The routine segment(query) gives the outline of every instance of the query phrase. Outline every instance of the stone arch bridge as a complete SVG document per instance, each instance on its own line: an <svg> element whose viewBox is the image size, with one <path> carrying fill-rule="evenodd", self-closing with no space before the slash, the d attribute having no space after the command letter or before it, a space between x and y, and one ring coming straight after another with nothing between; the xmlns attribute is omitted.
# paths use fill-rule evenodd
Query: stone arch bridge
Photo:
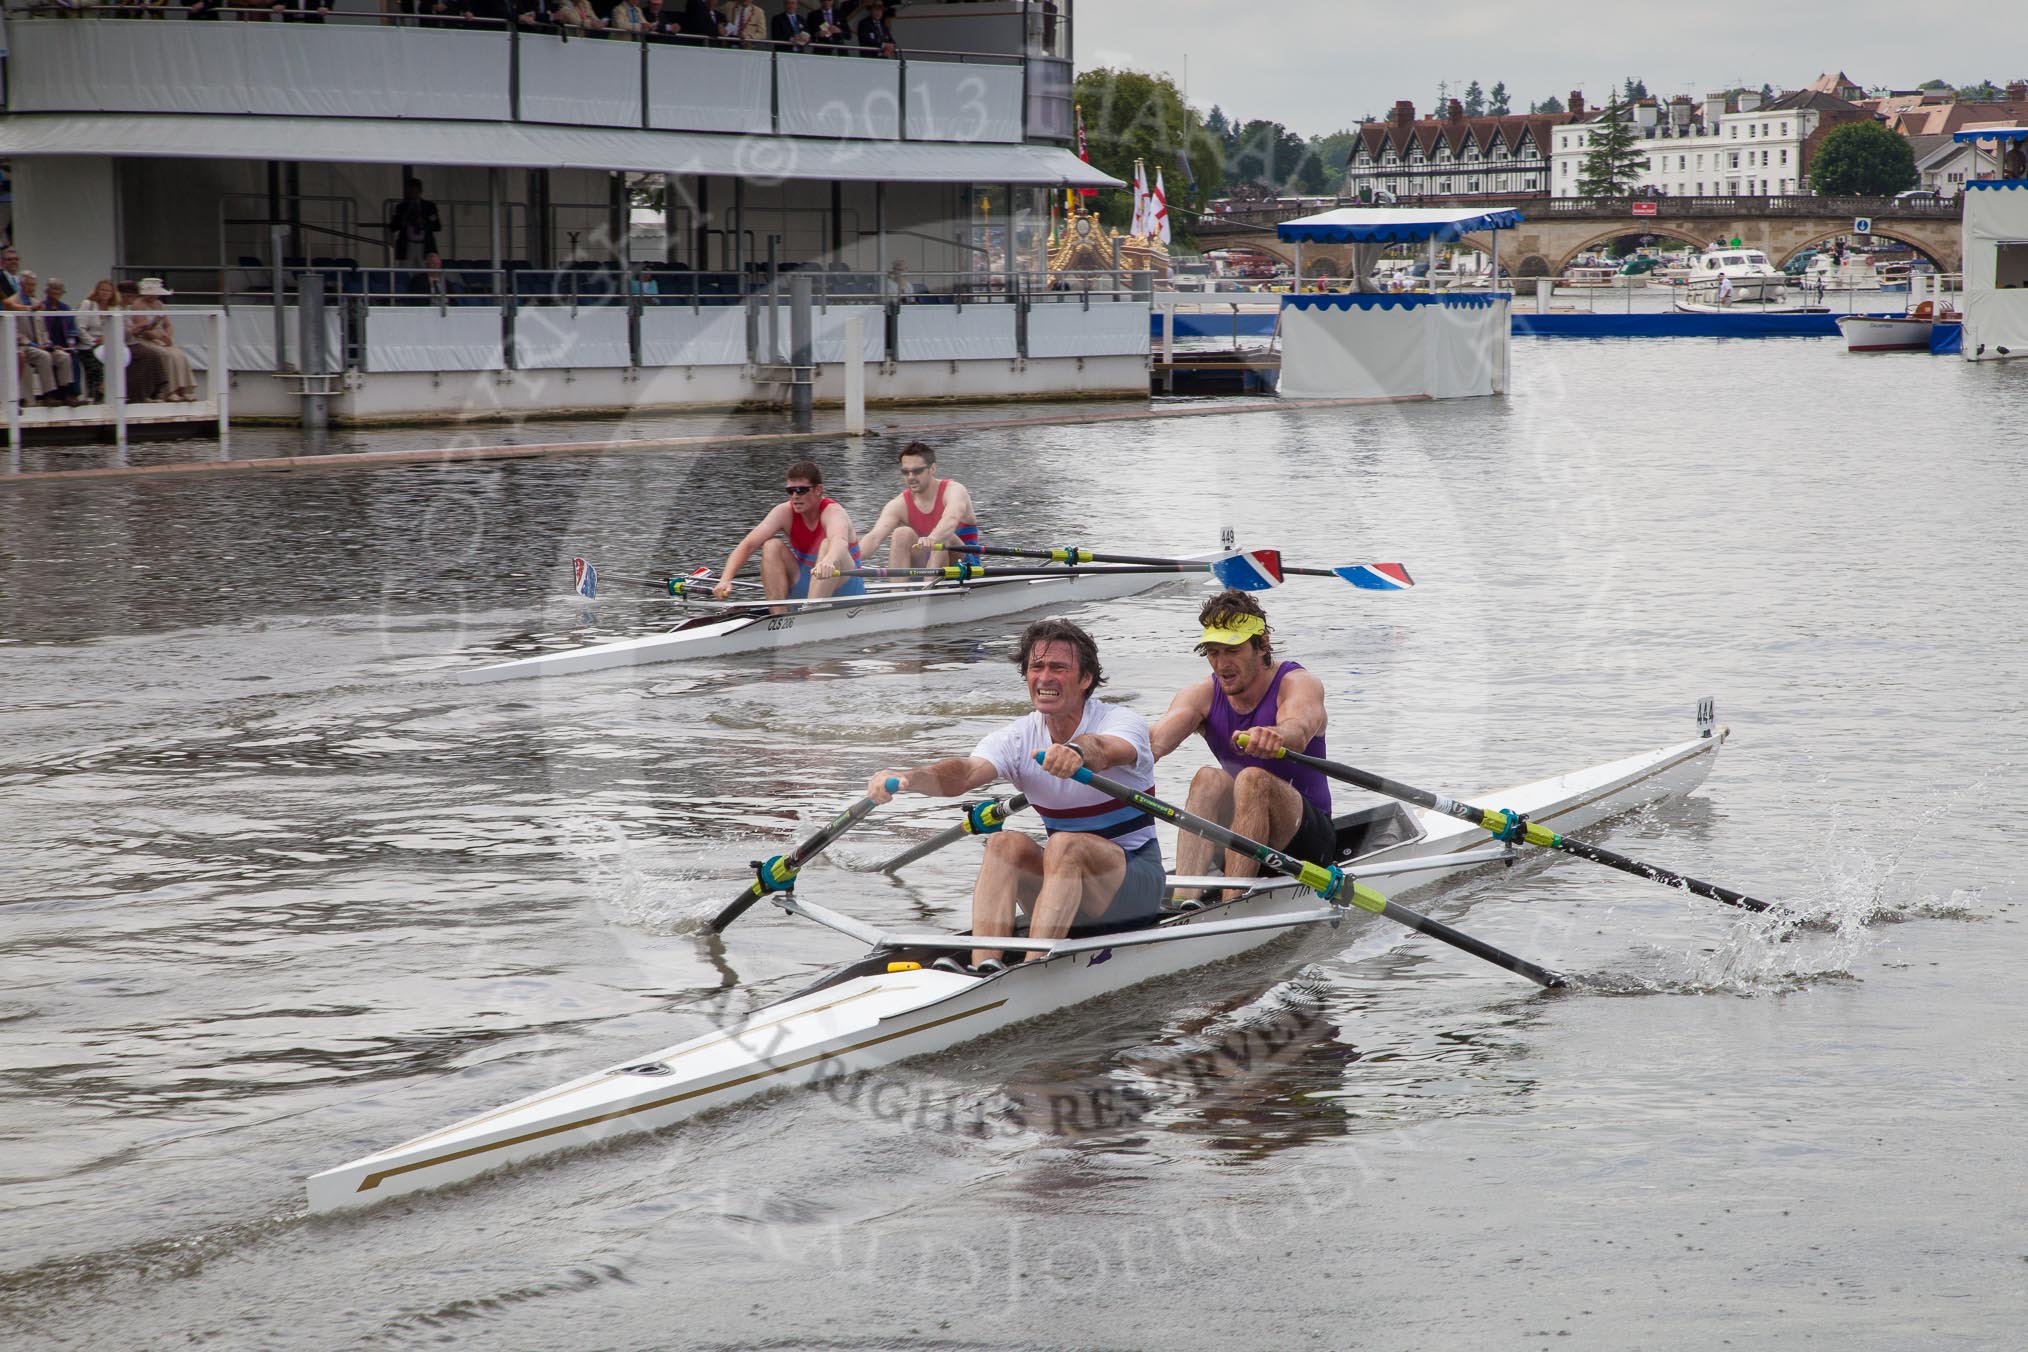
<svg viewBox="0 0 2028 1352"><path fill-rule="evenodd" d="M1614 198L1610 199L1473 196L1417 199L1401 205L1519 210L1524 223L1499 237L1501 264L1515 277L1558 275L1577 257L1615 239L1645 235L1679 241L1701 249L1722 238L1765 252L1777 267L1803 250L1852 233L1856 218L1870 218L1873 236L1905 244L1946 272L1962 271L1961 202L1800 196ZM1204 250L1249 245L1293 264L1295 247L1275 238L1276 224L1328 208L1271 206L1252 212L1203 216L1195 233ZM1351 246L1307 244L1302 247L1305 274L1339 276L1350 266ZM1490 236L1467 236L1463 243L1484 253L1490 249ZM1634 215L1635 209L1651 206L1655 215ZM1346 199L1339 206L1362 205Z"/></svg>

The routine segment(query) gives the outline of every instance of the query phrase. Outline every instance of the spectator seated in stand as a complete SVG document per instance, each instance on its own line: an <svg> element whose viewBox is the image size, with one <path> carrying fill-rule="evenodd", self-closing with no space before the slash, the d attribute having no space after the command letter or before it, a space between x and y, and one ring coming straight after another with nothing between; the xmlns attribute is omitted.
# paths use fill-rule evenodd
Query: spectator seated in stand
<svg viewBox="0 0 2028 1352"><path fill-rule="evenodd" d="M636 37L646 36L654 30L645 8L631 0L616 0L607 19L608 28L613 33Z"/></svg>
<svg viewBox="0 0 2028 1352"><path fill-rule="evenodd" d="M593 9L588 0L553 0L550 9L552 20L566 37L594 37L603 35L606 25Z"/></svg>
<svg viewBox="0 0 2028 1352"><path fill-rule="evenodd" d="M813 49L829 54L840 55L848 53L855 42L848 16L850 5L814 0L807 19L813 33Z"/></svg>
<svg viewBox="0 0 2028 1352"><path fill-rule="evenodd" d="M43 299L37 308L42 314L39 320L45 341L53 352L59 352L68 356L74 369L72 378L59 392L72 407L85 402L87 395L95 400L102 380L102 366L85 343L77 319L65 299L67 287L61 278L52 277L45 287Z"/></svg>
<svg viewBox="0 0 2028 1352"><path fill-rule="evenodd" d="M75 368L68 351L50 340L37 292L37 275L30 271L21 271L16 278L17 291L14 297L28 313L14 319L20 382L19 388L21 405L77 405L83 401L78 397Z"/></svg>
<svg viewBox="0 0 2028 1352"><path fill-rule="evenodd" d="M120 308L119 294L110 279L101 279L94 286L84 301L78 305L76 323L80 334L87 378L90 382L90 398L95 401L104 397L104 368L99 348L105 342L106 326L104 315Z"/></svg>
<svg viewBox="0 0 2028 1352"><path fill-rule="evenodd" d="M744 48L762 47L767 41L768 33L767 17L756 0L729 0L725 12L723 34L728 44L735 44Z"/></svg>
<svg viewBox="0 0 2028 1352"><path fill-rule="evenodd" d="M195 375L187 354L175 345L173 325L163 298L173 294L160 278L148 277L136 282L121 282L119 289L123 309L133 313L127 320L130 358L127 370L127 395L130 402L193 402L195 398Z"/></svg>

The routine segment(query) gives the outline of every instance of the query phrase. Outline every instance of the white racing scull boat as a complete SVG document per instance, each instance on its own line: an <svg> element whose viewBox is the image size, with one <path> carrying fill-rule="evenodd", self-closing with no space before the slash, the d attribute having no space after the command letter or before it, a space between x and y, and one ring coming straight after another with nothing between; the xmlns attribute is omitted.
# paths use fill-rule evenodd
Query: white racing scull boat
<svg viewBox="0 0 2028 1352"><path fill-rule="evenodd" d="M1065 567L1059 575L991 577L919 585L870 585L865 596L812 602L775 616L763 602L692 616L666 632L542 654L460 671L460 681L476 683L548 676L696 658L714 658L827 641L862 640L931 627L972 623L1044 608L1061 608L1129 596L1196 575L1185 573L1112 572Z"/></svg>
<svg viewBox="0 0 2028 1352"><path fill-rule="evenodd" d="M1305 924L1362 926L1376 918L1365 911L1329 904L1297 884L1265 880L1234 900L1176 912L1151 927L1050 941L1008 940L989 945L1046 955L986 976L932 969L936 957L971 950L978 941L968 935L888 933L783 892L776 904L868 943L867 956L830 972L811 988L759 1010L736 1025L660 1050L311 1177L306 1185L313 1213L364 1207L395 1196L445 1186L515 1162L646 1132L771 1091L812 1084L942 1050L1139 983L1233 957ZM1708 727L1695 739L1481 797L1562 833L1574 832L1651 801L1690 791L1708 775L1726 734ZM1408 893L1509 856L1483 829L1434 812L1389 803L1338 818L1338 864L1351 877L1380 880L1388 893Z"/></svg>

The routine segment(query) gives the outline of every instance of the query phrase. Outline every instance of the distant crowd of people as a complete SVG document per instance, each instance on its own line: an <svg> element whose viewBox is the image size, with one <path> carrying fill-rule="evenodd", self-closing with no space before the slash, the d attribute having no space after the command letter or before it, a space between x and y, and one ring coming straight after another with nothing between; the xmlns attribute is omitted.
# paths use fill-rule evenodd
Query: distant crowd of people
<svg viewBox="0 0 2028 1352"><path fill-rule="evenodd" d="M79 406L105 397L105 344L109 330L124 322L126 395L129 402L188 402L196 400L196 376L189 355L178 346L164 298L173 294L158 277L126 281L99 280L75 308L68 302L66 282L54 276L44 281L23 266L16 248L0 248L0 309L18 313L15 324L20 401L23 406Z"/></svg>
<svg viewBox="0 0 2028 1352"><path fill-rule="evenodd" d="M401 14L424 26L513 25L522 30L576 37L621 37L695 42L748 48L775 47L818 54L896 57L900 51L890 24L890 7L881 0L843 0L843 4L781 0L779 11L772 14L754 0L514 0L399 0ZM118 0L56 0L51 4L33 4L30 9L70 16L94 13L159 20L179 10L185 18L325 23L334 12L333 0Z"/></svg>

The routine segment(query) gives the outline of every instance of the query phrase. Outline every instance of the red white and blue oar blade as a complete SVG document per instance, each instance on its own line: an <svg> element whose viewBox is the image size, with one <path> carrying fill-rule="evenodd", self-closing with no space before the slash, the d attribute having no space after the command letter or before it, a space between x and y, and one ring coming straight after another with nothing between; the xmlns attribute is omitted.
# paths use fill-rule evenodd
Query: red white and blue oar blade
<svg viewBox="0 0 2028 1352"><path fill-rule="evenodd" d="M586 558L578 557L573 559L573 588L577 595L590 599L596 598L597 570Z"/></svg>
<svg viewBox="0 0 2028 1352"><path fill-rule="evenodd" d="M1208 567L1211 572L1225 587L1248 592L1266 590L1280 585L1284 577L1279 550L1256 550L1238 552L1213 560Z"/></svg>
<svg viewBox="0 0 2028 1352"><path fill-rule="evenodd" d="M1388 562L1337 567L1331 571L1357 588L1381 591L1397 591L1412 587L1414 583L1405 567L1399 563Z"/></svg>

